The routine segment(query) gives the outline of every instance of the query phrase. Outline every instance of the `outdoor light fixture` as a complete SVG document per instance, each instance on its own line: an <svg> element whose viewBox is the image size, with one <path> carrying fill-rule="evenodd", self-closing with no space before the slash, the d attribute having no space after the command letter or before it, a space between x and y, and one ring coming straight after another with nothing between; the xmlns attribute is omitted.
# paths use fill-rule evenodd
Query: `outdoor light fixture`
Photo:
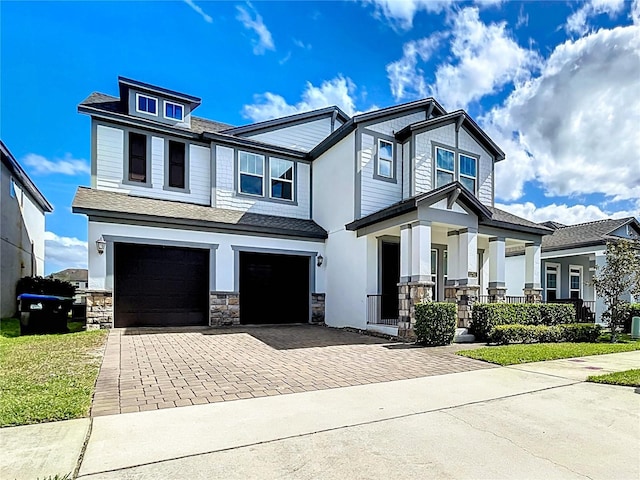
<svg viewBox="0 0 640 480"><path fill-rule="evenodd" d="M324 259L325 258L321 255L318 255L317 260L317 266L320 267L322 266Z"/></svg>
<svg viewBox="0 0 640 480"><path fill-rule="evenodd" d="M104 252L106 247L106 243L108 243L103 239L102 235L97 241L96 239L96 247L98 254L102 255Z"/></svg>

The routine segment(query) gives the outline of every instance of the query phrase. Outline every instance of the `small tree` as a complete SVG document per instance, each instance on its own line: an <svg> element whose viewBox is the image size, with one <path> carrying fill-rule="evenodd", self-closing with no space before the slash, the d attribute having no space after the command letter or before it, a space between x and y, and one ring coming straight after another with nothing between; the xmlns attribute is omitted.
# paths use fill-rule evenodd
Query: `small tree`
<svg viewBox="0 0 640 480"><path fill-rule="evenodd" d="M629 313L629 303L621 297L625 294L630 293L635 296L640 295L640 240L635 240L619 240L607 243L606 258L606 264L598 269L594 275L593 282L599 296L603 297L607 309L602 316L608 324L611 330L611 341L616 342L618 329L622 326Z"/></svg>

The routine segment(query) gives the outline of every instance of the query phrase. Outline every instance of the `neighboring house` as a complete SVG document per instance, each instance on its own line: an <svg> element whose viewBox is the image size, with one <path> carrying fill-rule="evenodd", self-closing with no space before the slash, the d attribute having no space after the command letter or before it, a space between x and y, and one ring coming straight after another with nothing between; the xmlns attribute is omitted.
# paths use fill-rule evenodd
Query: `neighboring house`
<svg viewBox="0 0 640 480"><path fill-rule="evenodd" d="M541 284L543 301L550 302L572 299L581 299L584 307L594 314L597 321L601 323L601 316L606 308L602 298L598 296L592 283L593 275L598 267L605 265L606 243L611 240L635 238L640 237L640 223L633 217L619 219L608 219L567 226L556 222L546 222L542 224L552 229L553 233L543 237L541 259ZM519 278L525 269L522 249L515 248L507 252L507 279L508 295L517 295ZM630 293L626 299L632 301Z"/></svg>
<svg viewBox="0 0 640 480"><path fill-rule="evenodd" d="M4 143L0 139L0 152L2 159L2 167L0 175L0 203L1 207L0 228L0 318L9 317L15 313L17 305L15 291L17 281L22 277L29 276L44 275L45 231L45 213L53 212L53 208L22 168Z"/></svg>
<svg viewBox="0 0 640 480"><path fill-rule="evenodd" d="M51 278L71 283L76 288L75 303L77 304L84 303L84 290L86 290L88 286L88 270L79 268L70 268L48 275Z"/></svg>
<svg viewBox="0 0 640 480"><path fill-rule="evenodd" d="M512 247L525 248L527 267L518 292L530 301L540 300L540 238L552 230L494 208L494 167L506 156L464 111L446 112L432 97L349 117L336 106L239 127L195 117L200 98L119 77L119 98L95 92L79 105L78 111L91 116L91 188L79 187L72 210L89 216L89 259L88 320L90 327L104 326L253 324L325 321L329 326L367 329L410 336L414 302L431 299L458 301L460 325L468 323L471 303L481 295L496 301L505 298L505 249Z"/></svg>

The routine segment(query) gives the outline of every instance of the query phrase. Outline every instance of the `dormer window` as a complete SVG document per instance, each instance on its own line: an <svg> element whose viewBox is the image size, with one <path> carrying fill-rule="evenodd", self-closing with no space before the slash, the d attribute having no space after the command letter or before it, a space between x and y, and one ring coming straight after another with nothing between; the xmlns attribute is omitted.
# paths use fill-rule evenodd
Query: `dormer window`
<svg viewBox="0 0 640 480"><path fill-rule="evenodd" d="M136 110L141 113L145 113L157 116L157 99L155 98L140 94L136 94Z"/></svg>
<svg viewBox="0 0 640 480"><path fill-rule="evenodd" d="M164 114L165 118L179 121L183 121L183 105L177 104L170 102L166 101L164 102L165 110Z"/></svg>

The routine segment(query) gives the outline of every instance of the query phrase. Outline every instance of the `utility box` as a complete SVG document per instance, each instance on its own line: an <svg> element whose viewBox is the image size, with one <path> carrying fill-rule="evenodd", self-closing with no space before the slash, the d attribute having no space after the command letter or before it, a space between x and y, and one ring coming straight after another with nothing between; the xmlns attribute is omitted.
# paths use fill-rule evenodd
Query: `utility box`
<svg viewBox="0 0 640 480"><path fill-rule="evenodd" d="M631 337L635 339L640 338L640 317L638 316L634 316L633 318L632 316L631 329Z"/></svg>

